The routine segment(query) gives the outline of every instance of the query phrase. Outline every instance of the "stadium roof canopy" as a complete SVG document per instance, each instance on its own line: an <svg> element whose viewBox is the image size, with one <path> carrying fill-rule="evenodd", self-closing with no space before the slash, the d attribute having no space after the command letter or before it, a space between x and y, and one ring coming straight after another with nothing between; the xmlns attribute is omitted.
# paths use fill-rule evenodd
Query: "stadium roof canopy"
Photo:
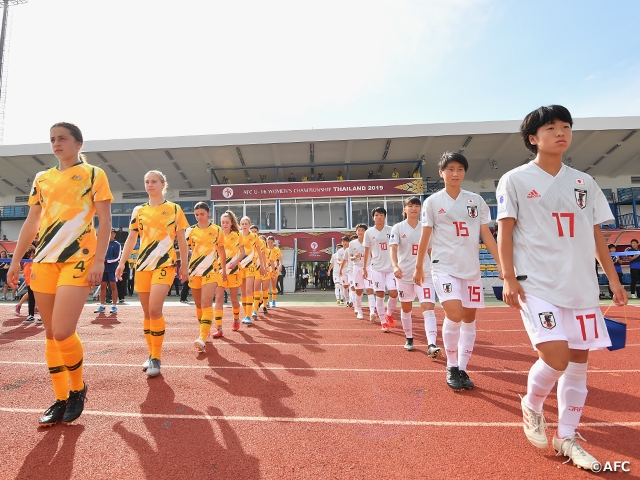
<svg viewBox="0 0 640 480"><path fill-rule="evenodd" d="M348 171L351 179L366 178L369 171L388 179L395 166L402 178L422 164L423 177L437 178L437 160L445 150L462 151L471 164L466 178L473 181L498 179L505 172L526 162L531 157L518 134L520 121L492 121L485 122L415 125L225 134L156 138L141 138L85 141L84 149L90 163L101 166L108 173L112 189L116 191L144 190L143 177L148 170L159 169L166 174L172 189L202 189L222 181L225 176L233 183L260 182L263 175L266 182L276 182L276 166L279 172L279 181L285 181L292 172L299 181L303 173L323 173L325 180L332 180L341 170L346 180ZM566 162L594 176L640 175L640 117L575 118L573 142L565 157ZM57 163L48 143L0 146L0 196L5 197L27 193L32 179L36 173Z"/></svg>

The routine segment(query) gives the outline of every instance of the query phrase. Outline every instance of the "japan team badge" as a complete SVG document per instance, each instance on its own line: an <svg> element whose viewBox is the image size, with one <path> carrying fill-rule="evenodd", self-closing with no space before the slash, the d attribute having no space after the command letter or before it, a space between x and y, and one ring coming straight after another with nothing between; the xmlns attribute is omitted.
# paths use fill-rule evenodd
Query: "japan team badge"
<svg viewBox="0 0 640 480"><path fill-rule="evenodd" d="M542 312L538 314L540 315L539 316L542 327L547 329L549 330L553 329L556 325L556 321L553 312Z"/></svg>
<svg viewBox="0 0 640 480"><path fill-rule="evenodd" d="M478 216L478 207L476 206L467 206L468 213L469 217L473 218L477 218Z"/></svg>
<svg viewBox="0 0 640 480"><path fill-rule="evenodd" d="M574 189L574 193L577 205L582 209L586 208L587 200L587 191L582 189L576 189L578 188Z"/></svg>
<svg viewBox="0 0 640 480"><path fill-rule="evenodd" d="M443 284L443 291L446 293L451 293L452 291L452 284L450 283L447 283Z"/></svg>

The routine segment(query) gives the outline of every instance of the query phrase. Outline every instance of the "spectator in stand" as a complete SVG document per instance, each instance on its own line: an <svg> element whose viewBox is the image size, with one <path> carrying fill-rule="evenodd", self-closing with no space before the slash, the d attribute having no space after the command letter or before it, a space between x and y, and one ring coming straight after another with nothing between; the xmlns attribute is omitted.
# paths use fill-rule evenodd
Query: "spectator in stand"
<svg viewBox="0 0 640 480"><path fill-rule="evenodd" d="M612 261L620 283L622 283L622 276L623 278L622 267L620 261L620 257L616 255L612 255ZM608 247L611 254L616 253L616 248L615 244L609 244ZM609 297L613 300L613 294L610 288L608 286L609 293Z"/></svg>
<svg viewBox="0 0 640 480"><path fill-rule="evenodd" d="M318 176L317 181L323 181L325 180L322 173L318 173Z"/></svg>
<svg viewBox="0 0 640 480"><path fill-rule="evenodd" d="M283 216L282 221L282 228L284 229L288 228L287 225L287 220L286 216Z"/></svg>
<svg viewBox="0 0 640 480"><path fill-rule="evenodd" d="M302 182L306 182L308 181L308 177L306 173L304 175L303 173L301 180Z"/></svg>
<svg viewBox="0 0 640 480"><path fill-rule="evenodd" d="M265 220L265 228L267 229L271 229L273 225L272 226L272 221L270 215L270 213L267 213Z"/></svg>
<svg viewBox="0 0 640 480"><path fill-rule="evenodd" d="M277 294L279 295L283 295L284 291L283 283L286 274L286 270L285 266L281 263L280 262L279 269L277 283Z"/></svg>
<svg viewBox="0 0 640 480"><path fill-rule="evenodd" d="M7 239L6 235L3 235L2 241L8 241L8 237Z"/></svg>
<svg viewBox="0 0 640 480"><path fill-rule="evenodd" d="M296 182L296 180L293 173L290 173L290 174L287 181L290 182Z"/></svg>
<svg viewBox="0 0 640 480"><path fill-rule="evenodd" d="M374 177L374 173L371 169L368 173L368 174L367 178L369 179L373 179Z"/></svg>
<svg viewBox="0 0 640 480"><path fill-rule="evenodd" d="M327 279L328 277L327 268L326 264L321 264L318 268L319 283L320 287L323 291L327 289Z"/></svg>
<svg viewBox="0 0 640 480"><path fill-rule="evenodd" d="M305 265L304 264L301 270L301 288L304 293L306 291L309 279L309 271Z"/></svg>
<svg viewBox="0 0 640 480"><path fill-rule="evenodd" d="M337 176L336 179L336 180L340 181L344 179L341 171L339 171Z"/></svg>
<svg viewBox="0 0 640 480"><path fill-rule="evenodd" d="M394 169L392 173L392 178L395 179L399 178L399 174L397 170L397 168L394 168Z"/></svg>
<svg viewBox="0 0 640 480"><path fill-rule="evenodd" d="M0 260L2 260L0 263L0 280L2 283L3 292L0 300L6 300L7 292L8 292L7 273L9 267L8 256L6 250L2 250L0 253Z"/></svg>
<svg viewBox="0 0 640 480"><path fill-rule="evenodd" d="M116 229L111 229L110 238L106 254L104 265L104 269L101 284L100 297L101 303L94 313L103 313L106 309L105 305L107 300L107 284L111 287L112 306L109 313L117 313L117 301L118 293L116 281L115 271L118 265L122 251L122 246L115 240L116 234Z"/></svg>
<svg viewBox="0 0 640 480"><path fill-rule="evenodd" d="M636 254L628 257L630 269L631 281L630 283L631 287L631 298L637 298L637 291L636 287L637 283L640 278L640 258L639 243L637 239L631 239L631 246L629 250Z"/></svg>
<svg viewBox="0 0 640 480"><path fill-rule="evenodd" d="M116 233L116 241L121 244L122 244L125 242L128 235L128 233L123 231L123 227L119 227L118 231Z"/></svg>

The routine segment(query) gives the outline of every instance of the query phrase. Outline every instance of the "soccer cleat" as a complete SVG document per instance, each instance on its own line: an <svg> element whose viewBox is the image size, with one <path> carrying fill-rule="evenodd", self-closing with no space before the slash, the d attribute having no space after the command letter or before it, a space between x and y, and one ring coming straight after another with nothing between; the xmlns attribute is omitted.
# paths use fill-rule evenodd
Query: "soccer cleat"
<svg viewBox="0 0 640 480"><path fill-rule="evenodd" d="M388 323L382 323L381 327L381 331L384 333L385 333L389 332L389 328L387 324Z"/></svg>
<svg viewBox="0 0 640 480"><path fill-rule="evenodd" d="M467 373L463 370L459 370L460 380L461 385L463 389L471 390L474 386L474 382L470 380L470 379Z"/></svg>
<svg viewBox="0 0 640 480"><path fill-rule="evenodd" d="M276 307L276 303L277 302L273 301L271 303L271 308L275 308Z"/></svg>
<svg viewBox="0 0 640 480"><path fill-rule="evenodd" d="M251 325L252 323L251 317L247 316L245 316L245 317L242 321L242 323L247 325Z"/></svg>
<svg viewBox="0 0 640 480"><path fill-rule="evenodd" d="M634 293L632 293L631 296L632 299L636 299L637 297L638 296Z"/></svg>
<svg viewBox="0 0 640 480"><path fill-rule="evenodd" d="M40 317L36 319L35 324L37 325L41 325L42 323L42 317L41 319Z"/></svg>
<svg viewBox="0 0 640 480"><path fill-rule="evenodd" d="M370 322L372 323L380 318L378 316L375 312L371 312L369 316Z"/></svg>
<svg viewBox="0 0 640 480"><path fill-rule="evenodd" d="M427 355L432 358L436 358L437 356L441 354L441 349L435 345L433 344L429 344L431 345L428 345Z"/></svg>
<svg viewBox="0 0 640 480"><path fill-rule="evenodd" d="M93 312L96 313L102 313L106 311L105 306L101 305Z"/></svg>
<svg viewBox="0 0 640 480"><path fill-rule="evenodd" d="M114 304L110 309L110 313L112 314L117 313L117 308Z"/></svg>
<svg viewBox="0 0 640 480"><path fill-rule="evenodd" d="M404 346L404 348L408 351L410 351L414 350L413 342L413 338L406 338L406 342Z"/></svg>
<svg viewBox="0 0 640 480"><path fill-rule="evenodd" d="M258 315L257 312L253 311L255 312L252 312L252 317L255 319L257 319Z"/></svg>
<svg viewBox="0 0 640 480"><path fill-rule="evenodd" d="M266 306L263 306L263 313L266 314L268 313L268 310Z"/></svg>
<svg viewBox="0 0 640 480"><path fill-rule="evenodd" d="M145 371L149 368L151 360L151 356L149 354L149 356L142 365L143 372L144 371Z"/></svg>
<svg viewBox="0 0 640 480"><path fill-rule="evenodd" d="M232 327L232 331L238 331L240 327L240 323L239 320L235 319L234 320Z"/></svg>
<svg viewBox="0 0 640 480"><path fill-rule="evenodd" d="M39 427L50 427L56 424L64 415L67 404L67 400L57 400L52 406L47 409L39 420Z"/></svg>
<svg viewBox="0 0 640 480"><path fill-rule="evenodd" d="M21 306L20 304L16 304L15 309L14 309L16 314L19 315L21 310Z"/></svg>
<svg viewBox="0 0 640 480"><path fill-rule="evenodd" d="M339 300L336 301L337 305L341 305L342 304L341 300L337 299ZM4 300L4 296L2 299Z"/></svg>
<svg viewBox="0 0 640 480"><path fill-rule="evenodd" d="M33 323L35 319L34 316L29 315L24 319L22 323L25 324L31 324Z"/></svg>
<svg viewBox="0 0 640 480"><path fill-rule="evenodd" d="M396 324L395 323L392 316L390 315L385 315L386 321L390 328L395 328Z"/></svg>
<svg viewBox="0 0 640 480"><path fill-rule="evenodd" d="M199 338L194 341L194 346L195 348L197 353L205 353L205 342L201 339Z"/></svg>
<svg viewBox="0 0 640 480"><path fill-rule="evenodd" d="M356 318L360 320L362 320L364 317L362 312L360 311L358 311L356 315Z"/></svg>
<svg viewBox="0 0 640 480"><path fill-rule="evenodd" d="M150 377L154 377L160 374L161 360L155 358L151 358L149 367L146 371L147 376Z"/></svg>
<svg viewBox="0 0 640 480"><path fill-rule="evenodd" d="M68 398L66 408L62 418L62 423L68 424L74 422L82 414L86 397L87 390L87 386L86 381L82 390L76 391L71 391Z"/></svg>
<svg viewBox="0 0 640 480"><path fill-rule="evenodd" d="M446 379L447 385L455 391L459 391L462 388L460 376L460 372L458 367L451 367L447 366L447 375Z"/></svg>
<svg viewBox="0 0 640 480"><path fill-rule="evenodd" d="M597 472L601 466L600 464L593 456L586 452L578 442L577 438L586 442L586 440L577 432L572 436L561 439L557 437L557 432L556 430L552 442L554 450L560 455L568 457L567 464L570 460L577 467Z"/></svg>
<svg viewBox="0 0 640 480"><path fill-rule="evenodd" d="M530 442L532 444L536 447L542 449L548 448L548 440L546 434L546 421L542 412L537 412L526 405L523 398L521 398L521 404L523 419L523 428L525 435Z"/></svg>
<svg viewBox="0 0 640 480"><path fill-rule="evenodd" d="M6 300L6 296L4 296L0 297L1 302L2 301L5 301Z"/></svg>
<svg viewBox="0 0 640 480"><path fill-rule="evenodd" d="M346 302L346 306L348 307L352 307L354 305L350 302Z"/></svg>
<svg viewBox="0 0 640 480"><path fill-rule="evenodd" d="M218 338L223 336L223 332L222 327L217 327L214 333L211 334L211 337L214 338Z"/></svg>

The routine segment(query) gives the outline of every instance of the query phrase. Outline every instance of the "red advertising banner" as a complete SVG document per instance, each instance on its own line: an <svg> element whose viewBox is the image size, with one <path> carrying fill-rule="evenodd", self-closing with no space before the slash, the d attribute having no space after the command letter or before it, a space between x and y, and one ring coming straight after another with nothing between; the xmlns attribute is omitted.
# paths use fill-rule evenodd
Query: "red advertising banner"
<svg viewBox="0 0 640 480"><path fill-rule="evenodd" d="M311 233L305 232L282 232L278 233L262 232L260 234L272 235L278 243L281 250L293 250L297 238L297 256L298 262L318 261L327 262L331 259L332 252L332 238L335 245L340 244L342 236L356 233L352 231L342 230L341 231L321 232L315 232Z"/></svg>
<svg viewBox="0 0 640 480"><path fill-rule="evenodd" d="M375 179L373 180L359 180L308 182L289 182L254 184L212 185L211 190L211 200L255 200L297 198L348 197L394 195L423 195L423 179Z"/></svg>

